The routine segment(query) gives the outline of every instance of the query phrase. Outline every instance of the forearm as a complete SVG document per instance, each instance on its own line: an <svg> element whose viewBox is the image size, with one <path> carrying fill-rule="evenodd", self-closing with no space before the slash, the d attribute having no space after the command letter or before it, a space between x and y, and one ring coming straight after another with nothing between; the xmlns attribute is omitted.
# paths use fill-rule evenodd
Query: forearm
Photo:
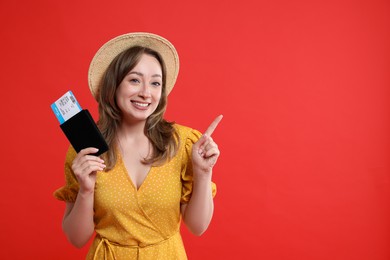
<svg viewBox="0 0 390 260"><path fill-rule="evenodd" d="M204 233L207 229L211 221L213 215L214 207L211 184L211 174L200 174L198 175L194 173L193 188L191 198L186 206L183 218L186 225L191 232L196 235L200 235Z"/></svg>
<svg viewBox="0 0 390 260"><path fill-rule="evenodd" d="M93 234L94 230L94 223L93 219L94 213L93 209L94 199L94 193L83 194L79 192L76 200L73 206L69 210L68 214L65 215L63 222L63 229L69 241L75 246L79 248L83 247L89 240Z"/></svg>

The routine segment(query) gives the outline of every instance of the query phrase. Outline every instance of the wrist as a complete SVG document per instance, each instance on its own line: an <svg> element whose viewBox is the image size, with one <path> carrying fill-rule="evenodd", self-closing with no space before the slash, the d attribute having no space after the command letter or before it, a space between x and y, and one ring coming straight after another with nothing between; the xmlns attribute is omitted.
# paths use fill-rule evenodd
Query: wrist
<svg viewBox="0 0 390 260"><path fill-rule="evenodd" d="M78 193L78 197L79 196L83 198L88 198L92 196L93 198L94 194L94 189L90 190L86 190L80 189Z"/></svg>
<svg viewBox="0 0 390 260"><path fill-rule="evenodd" d="M212 171L206 173L202 172L194 172L193 179L194 182L211 182L212 178Z"/></svg>

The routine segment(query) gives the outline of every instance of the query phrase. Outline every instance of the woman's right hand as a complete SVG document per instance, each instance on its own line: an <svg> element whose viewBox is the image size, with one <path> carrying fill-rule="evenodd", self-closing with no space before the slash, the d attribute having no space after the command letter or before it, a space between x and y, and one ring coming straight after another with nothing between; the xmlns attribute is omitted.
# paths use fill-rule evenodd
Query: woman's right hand
<svg viewBox="0 0 390 260"><path fill-rule="evenodd" d="M91 154L97 153L98 149L94 148L85 148L79 152L73 161L72 165L72 169L79 183L80 188L79 193L90 193L94 192L94 190L96 179L96 171L103 171L105 167L104 161L100 158Z"/></svg>

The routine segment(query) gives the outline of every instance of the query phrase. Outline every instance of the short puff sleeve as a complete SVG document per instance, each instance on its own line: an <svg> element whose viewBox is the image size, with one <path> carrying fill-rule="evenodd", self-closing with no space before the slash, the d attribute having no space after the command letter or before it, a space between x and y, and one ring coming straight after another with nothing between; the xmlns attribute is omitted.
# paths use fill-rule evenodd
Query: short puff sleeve
<svg viewBox="0 0 390 260"><path fill-rule="evenodd" d="M192 150L193 144L199 140L202 135L198 130L190 129L187 133L186 137L184 141L184 147L183 162L181 176L182 186L181 203L185 204L189 202L191 198L192 193L193 181L192 156ZM211 182L212 196L215 197L216 193L216 184L213 182Z"/></svg>
<svg viewBox="0 0 390 260"><path fill-rule="evenodd" d="M53 196L59 200L60 200L68 202L75 202L79 189L79 185L77 180L71 168L72 163L77 154L73 147L71 145L68 150L66 155L65 166L65 179L66 183L65 185L54 192Z"/></svg>

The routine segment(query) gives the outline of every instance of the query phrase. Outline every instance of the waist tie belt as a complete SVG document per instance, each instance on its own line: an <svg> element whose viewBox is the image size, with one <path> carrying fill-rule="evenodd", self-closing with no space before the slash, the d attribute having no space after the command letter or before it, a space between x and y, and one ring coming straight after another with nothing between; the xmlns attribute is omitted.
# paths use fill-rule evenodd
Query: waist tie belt
<svg viewBox="0 0 390 260"><path fill-rule="evenodd" d="M111 242L107 239L98 235L100 241L96 248L93 259L94 260L98 259L98 254L100 250L104 250L104 260L108 260L111 259L116 260L115 252L113 246L126 247L124 248L136 249L137 251L137 255L139 255L139 249L142 248L146 248L155 246L160 245L166 242L174 236L178 234L179 232L180 231L177 232L171 236L163 240L153 244L143 246L133 245L125 245L114 242Z"/></svg>

